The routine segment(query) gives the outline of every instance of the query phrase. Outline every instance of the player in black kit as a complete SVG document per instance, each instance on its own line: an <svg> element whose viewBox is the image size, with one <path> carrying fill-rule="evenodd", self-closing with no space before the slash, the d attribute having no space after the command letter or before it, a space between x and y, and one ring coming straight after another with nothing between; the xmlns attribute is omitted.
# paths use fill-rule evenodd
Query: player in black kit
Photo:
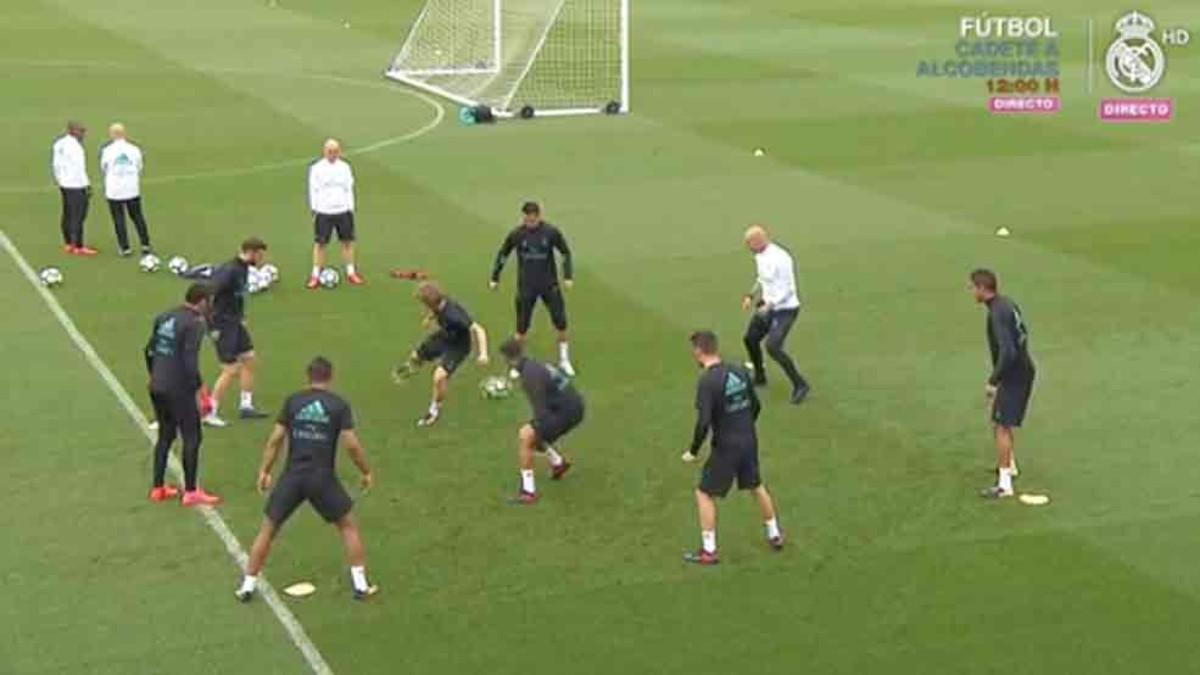
<svg viewBox="0 0 1200 675"><path fill-rule="evenodd" d="M1017 473L1014 452L1014 429L1022 425L1031 396L1036 373L1034 363L1028 351L1028 329L1019 307L1011 299L998 294L998 279L991 270L979 269L970 274L971 288L976 302L987 306L988 314L986 330L993 369L984 388L989 406L997 455L997 484L982 491L982 496L992 499L1010 497L1014 494L1012 480Z"/></svg>
<svg viewBox="0 0 1200 675"><path fill-rule="evenodd" d="M242 243L239 254L230 261L215 268L210 280L214 290L212 326L217 355L221 366L221 372L212 389L212 410L204 419L205 424L216 427L226 427L226 422L219 417L218 412L222 397L235 376L239 376L240 393L239 416L243 419L263 419L268 416L253 406L253 392L256 361L253 342L245 321L245 297L248 292L248 267L263 265L267 244L257 237L251 237Z"/></svg>
<svg viewBox="0 0 1200 675"><path fill-rule="evenodd" d="M772 498L761 480L757 446L756 423L761 407L753 386L751 374L743 367L723 362L719 354L717 336L709 331L698 331L690 337L693 358L704 371L698 382L696 399L697 419L691 444L682 457L686 463L696 462L701 447L711 429L712 437L710 456L703 466L700 483L695 491L698 517L702 538L702 546L698 551L685 554L684 561L704 565L713 565L719 562L716 544L716 498L727 494L736 479L739 490L752 490L760 508L765 527L767 542L774 551L782 550L783 534L779 528Z"/></svg>
<svg viewBox="0 0 1200 675"><path fill-rule="evenodd" d="M425 307L428 313L425 319L426 326L438 326L410 355L407 361L394 369L393 378L398 382L413 376L425 362L439 361L433 372L433 382L431 402L426 414L416 421L419 427L430 427L438 421L450 377L471 354L473 341L478 350L477 363L483 367L489 363L487 335L483 327L474 321L462 306L444 294L438 286L431 282L424 282L417 288L416 297Z"/></svg>
<svg viewBox="0 0 1200 675"><path fill-rule="evenodd" d="M202 438L198 397L202 382L199 366L199 351L206 329L206 316L209 312L212 292L208 284L194 283L186 290L184 305L156 316L144 351L149 380L149 392L154 410L158 435L154 450L153 480L149 498L156 502L166 501L179 495L177 488L164 484L169 450L177 435L182 437L182 460L185 484L182 502L184 506L211 505L220 502L219 498L200 489L197 484L199 448Z"/></svg>
<svg viewBox="0 0 1200 675"><path fill-rule="evenodd" d="M534 202L526 202L522 208L522 223L508 234L501 246L495 260L489 285L494 291L499 285L500 275L509 255L516 249L518 261L518 288L515 300L516 312L516 338L524 340L530 326L533 310L539 300L546 305L558 334L559 368L571 378L575 375L569 356L566 307L559 281L555 253L556 249L563 257L563 287L570 289L573 284L573 270L572 255L564 236L558 228L542 220L540 206Z"/></svg>
<svg viewBox="0 0 1200 675"><path fill-rule="evenodd" d="M518 461L522 485L513 503L534 504L538 498L534 477L534 453L540 452L546 455L550 464L552 480L560 480L571 467L571 463L554 448L553 444L580 424L584 416L584 401L565 374L551 366L526 358L522 341L514 337L504 342L500 348L510 367L517 375L533 411L533 419L521 427L518 433Z"/></svg>
<svg viewBox="0 0 1200 675"><path fill-rule="evenodd" d="M235 595L242 602L250 601L257 589L257 583L275 535L300 504L308 502L319 515L338 529L350 568L353 597L360 600L374 595L379 589L368 583L365 570L365 555L358 527L351 514L353 502L335 474L336 451L340 441L361 473L361 485L365 493L374 482L356 431L350 404L330 390L333 374L331 362L318 356L307 367L309 386L286 399L266 445L257 479L258 491L265 492L271 488L273 467L285 438L289 447L286 465L268 499L263 522L250 550L243 580Z"/></svg>

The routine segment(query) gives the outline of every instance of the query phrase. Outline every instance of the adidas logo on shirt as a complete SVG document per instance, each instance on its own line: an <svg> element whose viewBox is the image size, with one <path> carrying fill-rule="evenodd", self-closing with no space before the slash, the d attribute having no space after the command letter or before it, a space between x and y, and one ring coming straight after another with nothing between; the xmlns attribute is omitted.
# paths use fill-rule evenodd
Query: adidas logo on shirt
<svg viewBox="0 0 1200 675"><path fill-rule="evenodd" d="M729 372L726 377L724 388L726 408L726 412L732 413L744 410L750 407L750 400L748 392L749 388L747 382L735 373Z"/></svg>
<svg viewBox="0 0 1200 675"><path fill-rule="evenodd" d="M318 400L314 400L303 407L295 416L295 421L328 424L330 419L322 403Z"/></svg>

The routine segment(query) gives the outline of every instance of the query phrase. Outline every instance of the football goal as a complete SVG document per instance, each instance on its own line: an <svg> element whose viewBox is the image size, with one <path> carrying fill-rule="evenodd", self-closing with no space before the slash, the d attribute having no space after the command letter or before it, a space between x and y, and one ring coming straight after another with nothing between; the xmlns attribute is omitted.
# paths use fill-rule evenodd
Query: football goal
<svg viewBox="0 0 1200 675"><path fill-rule="evenodd" d="M487 106L499 117L629 112L629 0L427 0L385 75L390 78L468 106Z"/></svg>

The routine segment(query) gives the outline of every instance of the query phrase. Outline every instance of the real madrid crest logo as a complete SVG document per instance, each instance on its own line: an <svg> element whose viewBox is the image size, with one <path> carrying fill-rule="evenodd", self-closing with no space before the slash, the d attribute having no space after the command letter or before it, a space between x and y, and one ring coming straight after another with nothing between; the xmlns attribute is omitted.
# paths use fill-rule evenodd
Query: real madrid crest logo
<svg viewBox="0 0 1200 675"><path fill-rule="evenodd" d="M1165 54L1151 34L1155 27L1154 21L1135 10L1120 18L1114 26L1119 35L1106 52L1106 68L1110 81L1118 88L1128 93L1135 94L1145 92L1158 84L1164 75L1166 63Z"/></svg>

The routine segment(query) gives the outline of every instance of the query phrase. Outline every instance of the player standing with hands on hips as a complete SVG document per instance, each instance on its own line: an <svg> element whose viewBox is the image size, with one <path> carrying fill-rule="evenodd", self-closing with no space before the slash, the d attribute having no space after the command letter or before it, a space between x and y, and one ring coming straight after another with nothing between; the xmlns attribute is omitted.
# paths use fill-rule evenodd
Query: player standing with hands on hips
<svg viewBox="0 0 1200 675"><path fill-rule="evenodd" d="M325 250L335 231L340 244L342 260L345 267L347 281L355 286L366 282L356 268L354 256L355 228L354 214L355 202L354 177L350 165L342 158L340 142L332 138L325 141L321 158L310 164L308 176L309 206L314 218L314 243L312 259L313 266L306 288L315 289L320 286L319 275L325 263Z"/></svg>
<svg viewBox="0 0 1200 675"><path fill-rule="evenodd" d="M489 286L494 290L498 288L501 273L510 254L516 249L518 261L518 286L516 298L516 338L524 342L530 326L533 310L540 299L546 306L558 334L558 368L569 377L576 375L569 356L566 309L561 287L569 289L573 286L573 267L571 250L560 230L542 219L540 206L531 200L522 206L522 223L508 234L501 246L495 260ZM563 259L563 280L560 288L555 251L561 254Z"/></svg>
<svg viewBox="0 0 1200 675"><path fill-rule="evenodd" d="M988 313L986 331L993 368L985 386L985 392L988 400L997 456L997 484L982 491L982 497L996 499L1014 496L1012 480L1017 472L1014 454L1014 429L1022 425L1032 392L1036 370L1028 349L1028 330L1018 305L1010 299L998 293L998 279L991 270L979 269L970 274L971 288L976 302L986 306Z"/></svg>
<svg viewBox="0 0 1200 675"><path fill-rule="evenodd" d="M742 304L744 310L754 310L745 334L744 343L754 368L754 385L765 386L767 381L763 358L762 344L765 340L767 352L782 368L789 379L792 389L790 400L794 405L803 402L811 388L797 369L794 362L784 349L784 344L798 315L801 305L797 290L793 258L787 250L771 241L765 228L755 224L745 231L744 243L754 255L756 267L756 281L750 292L744 296Z"/></svg>
<svg viewBox="0 0 1200 675"><path fill-rule="evenodd" d="M109 126L109 141L100 147L100 169L104 179L105 192L118 244L118 254L123 257L131 254L126 225L126 213L133 221L137 232L143 255L151 253L151 247L147 224L142 209L140 193L140 176L144 166L143 154L140 148L127 139L124 125L118 122Z"/></svg>
<svg viewBox="0 0 1200 675"><path fill-rule="evenodd" d="M80 122L68 121L66 133L53 142L51 161L53 177L60 191L62 209L60 225L64 242L64 251L70 255L93 256L99 252L83 243L83 234L91 193L90 183L86 169L86 154L82 143L87 130Z"/></svg>

